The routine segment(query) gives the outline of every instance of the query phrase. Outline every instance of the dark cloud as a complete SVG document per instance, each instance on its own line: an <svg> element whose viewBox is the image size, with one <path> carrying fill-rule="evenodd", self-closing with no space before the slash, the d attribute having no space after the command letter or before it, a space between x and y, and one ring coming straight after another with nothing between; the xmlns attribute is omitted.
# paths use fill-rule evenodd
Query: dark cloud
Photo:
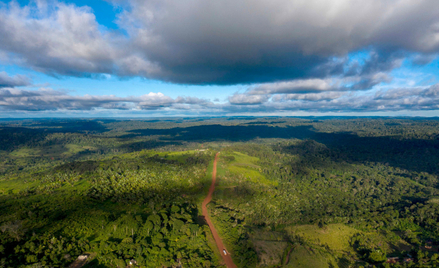
<svg viewBox="0 0 439 268"><path fill-rule="evenodd" d="M364 65L358 68L358 75L367 75L390 71L401 66L403 60L407 55L407 53L398 50L396 51L380 50L376 50L369 53L370 58L366 60Z"/></svg>
<svg viewBox="0 0 439 268"><path fill-rule="evenodd" d="M421 56L439 53L439 2L428 0L408 1L404 0L382 1L311 0L305 1L273 0L210 1L198 0L150 0L110 1L121 6L118 24L124 31L126 35L107 30L96 22L96 18L89 8L63 4L50 0L49 4L39 0L37 5L22 8L13 3L0 9L0 50L11 56L11 60L43 72L55 75L96 76L103 74L112 74L120 76L137 76L187 84L230 84L275 82L299 79L325 79L332 76L348 77L372 75L397 68L403 59L414 52ZM370 58L363 63L349 63L347 54L360 50L372 51Z"/></svg>
<svg viewBox="0 0 439 268"><path fill-rule="evenodd" d="M150 1L130 0L132 10L124 13L125 21L134 21L142 27L132 27L131 34L139 51L162 68L161 79L186 83L256 83L344 74L344 59L347 53L363 49L369 49L376 51L361 69L359 75L387 71L398 66L399 61L406 51L413 51L429 53L439 50L439 41L437 37L437 25L439 21L439 3L427 0L415 1L387 1L375 0L364 2L337 0L323 0L299 1L278 0L274 1L256 0L208 2L200 0L183 1L159 0ZM334 61L334 57L343 59Z"/></svg>
<svg viewBox="0 0 439 268"><path fill-rule="evenodd" d="M0 88L7 87L12 87L27 86L31 84L31 80L29 77L21 75L10 76L5 72L0 72Z"/></svg>

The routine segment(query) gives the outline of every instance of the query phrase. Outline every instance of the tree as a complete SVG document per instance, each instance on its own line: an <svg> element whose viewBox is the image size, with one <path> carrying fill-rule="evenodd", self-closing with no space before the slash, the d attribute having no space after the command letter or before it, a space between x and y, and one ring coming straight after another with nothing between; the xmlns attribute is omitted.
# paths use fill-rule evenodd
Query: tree
<svg viewBox="0 0 439 268"><path fill-rule="evenodd" d="M17 240L18 241L20 241L21 236L24 234L25 230L24 230L22 225L22 221L16 221L12 222L9 222L1 226L0 229L3 232L8 232L10 236Z"/></svg>

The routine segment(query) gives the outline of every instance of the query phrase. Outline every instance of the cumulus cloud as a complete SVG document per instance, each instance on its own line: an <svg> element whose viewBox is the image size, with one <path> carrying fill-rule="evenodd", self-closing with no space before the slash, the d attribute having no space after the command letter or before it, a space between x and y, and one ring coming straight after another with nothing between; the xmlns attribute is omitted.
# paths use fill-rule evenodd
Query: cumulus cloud
<svg viewBox="0 0 439 268"><path fill-rule="evenodd" d="M332 91L315 93L297 94L258 95L236 94L229 97L229 102L224 104L216 104L211 101L194 97L180 96L176 98L172 98L161 93L152 92L141 96L119 97L111 95L107 96L96 96L92 95L78 96L73 96L64 91L60 91L47 88L42 88L38 90L25 90L14 88L0 88L0 110L5 111L63 111L120 110L134 111L151 110L167 112L176 111L186 111L192 114L215 114L219 115L245 113L274 113L292 111L317 112L363 112L386 111L398 111L405 110L409 111L432 110L439 110L439 84L427 87L401 88L395 89L381 90L375 93Z"/></svg>
<svg viewBox="0 0 439 268"><path fill-rule="evenodd" d="M153 74L159 67L134 53L130 47L129 40L113 32L102 30L102 26L97 23L96 18L89 7L78 7L71 4L66 4L56 1L51 1L49 6L46 1L36 1L22 8L14 2L0 9L0 35L3 39L0 43L0 50L10 55L2 57L13 63L28 66L38 71L53 75L81 76L98 77L104 74L129 75L138 75L146 77Z"/></svg>
<svg viewBox="0 0 439 268"><path fill-rule="evenodd" d="M108 0L119 7L117 24L122 31L113 31L98 23L92 9L50 0L36 0L24 7L13 1L0 6L0 61L27 67L54 76L98 77L112 75L123 77L136 76L184 84L244 85L248 90L228 96L226 104L184 95L174 98L155 92L136 97L98 96L93 95L73 96L66 92L49 89L31 90L20 90L15 87L31 85L31 80L23 75L10 76L0 71L0 110L84 110L103 109L126 110L182 110L203 111L208 109L220 113L293 111L381 111L438 109L438 86L422 87L403 87L379 91L380 86L391 81L392 70L398 69L407 58L415 65L426 65L439 56L439 2L428 0L409 1L405 0L382 1L316 0L300 1L278 0L242 0L238 1L170 0Z"/></svg>
<svg viewBox="0 0 439 268"><path fill-rule="evenodd" d="M59 91L47 88L42 88L38 90L23 90L12 88L2 88L0 91L0 109L5 110L43 111L46 110L85 110L104 109L127 110L159 110L168 108L171 109L185 109L194 105L197 109L201 109L210 105L209 101L192 97L190 98L178 97L174 99L161 93L156 93L152 92L138 97L126 97L124 98L111 95L107 96L95 96L91 95L79 96L72 96L63 91Z"/></svg>
<svg viewBox="0 0 439 268"><path fill-rule="evenodd" d="M257 86L249 91L249 94L255 95L281 93L304 93L324 91L337 90L338 86L336 82L334 82L330 79L308 79L306 80L295 80L286 82L270 83L264 84Z"/></svg>
<svg viewBox="0 0 439 268"><path fill-rule="evenodd" d="M224 109L231 113L276 112L289 111L324 112L365 112L388 111L397 111L406 110L410 111L429 110L435 110L439 109L439 83L428 87L402 88L383 90L373 94L337 92L329 92L302 94L291 94L275 95L268 101L257 106L247 105L248 106L230 104Z"/></svg>
<svg viewBox="0 0 439 268"><path fill-rule="evenodd" d="M27 86L31 84L31 81L29 77L22 75L9 76L6 72L0 72L0 88L5 87L12 87Z"/></svg>
<svg viewBox="0 0 439 268"><path fill-rule="evenodd" d="M330 91L345 91L368 90L383 82L388 82L392 79L387 74L383 73L375 73L371 75L354 76L339 78L315 79L300 79L289 81L262 84L248 88L247 94L252 95L275 94L289 94L287 93L303 94Z"/></svg>
<svg viewBox="0 0 439 268"><path fill-rule="evenodd" d="M292 100L298 100L315 101L328 100L332 100L340 98L342 96L346 94L342 92L335 92L331 91L333 92L314 93L304 94L293 94L277 95L273 97L274 102L275 101Z"/></svg>
<svg viewBox="0 0 439 268"><path fill-rule="evenodd" d="M394 1L373 0L369 1L325 0L296 1L280 0L271 1L259 0L243 0L238 2L230 0L212 2L199 0L185 0L176 2L169 0L155 0L151 1L131 0L131 11L127 11L122 15L123 21L133 21L141 27L131 27L131 34L138 49L154 62L159 62L164 71L163 79L186 83L232 83L263 82L307 77L312 75L343 71L339 64L333 65L332 57L339 57L356 50L373 47L376 52L369 64L363 71L385 70L397 66L395 60L402 51L414 51L424 53L436 52L439 48L439 35L437 28L439 21L439 3L427 0L415 1L398 0Z"/></svg>
<svg viewBox="0 0 439 268"><path fill-rule="evenodd" d="M239 94L234 94L228 98L229 102L230 103L236 105L252 105L261 104L265 102L269 99L269 96L267 95L257 95Z"/></svg>
<svg viewBox="0 0 439 268"><path fill-rule="evenodd" d="M436 55L439 51L439 2L429 0L409 1L405 0L383 1L314 0L304 1L274 0L209 1L197 0L150 0L110 1L122 8L117 25L127 34L117 34L99 25L91 9L49 0L50 5L41 0L22 8L13 2L0 9L0 47L1 53L12 54L15 61L43 72L58 75L93 76L103 74L113 74L121 76L138 76L186 84L219 84L260 83L299 79L325 79L331 76L370 75L381 72L387 72L398 66L408 53L420 54L418 62L426 62L424 55ZM364 49L374 51L368 61L362 65L348 66L346 60L348 53Z"/></svg>
<svg viewBox="0 0 439 268"><path fill-rule="evenodd" d="M143 109L154 109L171 106L174 101L173 99L159 92L160 93L155 93L151 92L151 93L144 95L140 97L140 102L137 104Z"/></svg>
<svg viewBox="0 0 439 268"><path fill-rule="evenodd" d="M2 38L0 48L17 56L24 64L47 73L70 75L112 73L113 59L115 52L107 37L100 32L94 15L89 8L63 4L58 2L53 2L54 6L49 11L47 5L27 6L22 8L12 1L8 7L0 10L0 34ZM44 3L42 0L36 3Z"/></svg>

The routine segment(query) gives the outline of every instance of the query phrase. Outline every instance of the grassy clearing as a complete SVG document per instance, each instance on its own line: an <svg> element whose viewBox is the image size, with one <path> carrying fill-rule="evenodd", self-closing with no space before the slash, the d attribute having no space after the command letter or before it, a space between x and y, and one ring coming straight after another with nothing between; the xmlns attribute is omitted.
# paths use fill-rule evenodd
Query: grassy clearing
<svg viewBox="0 0 439 268"><path fill-rule="evenodd" d="M374 232L364 232L347 226L343 224L331 224L320 228L315 225L305 225L286 227L285 230L291 237L300 237L305 243L293 250L290 265L289 267L326 267L335 260L339 261L338 265L329 266L330 267L346 267L341 260L346 256L354 256L357 254L351 244L353 237L360 234L366 236L371 242L374 248L382 248L388 255L403 250L408 251L410 248L409 244L398 236L393 232L384 233ZM303 248L307 249L308 253ZM314 254L316 256L310 256ZM356 261L352 259L350 261Z"/></svg>
<svg viewBox="0 0 439 268"><path fill-rule="evenodd" d="M301 268L328 268L339 267L335 258L328 253L323 252L303 246L296 246L290 255L290 258L288 264L282 267Z"/></svg>
<svg viewBox="0 0 439 268"><path fill-rule="evenodd" d="M234 163L232 164L238 165L236 164L244 165L255 168L259 168L259 165L255 164L259 161L259 158L255 157L249 156L243 153L234 151L232 155L233 156L235 157Z"/></svg>
<svg viewBox="0 0 439 268"><path fill-rule="evenodd" d="M10 153L10 156L17 157L27 157L36 156L40 154L42 152L38 149L32 148L23 148L15 150Z"/></svg>
<svg viewBox="0 0 439 268"><path fill-rule="evenodd" d="M266 179L260 172L260 166L256 163L258 163L260 159L256 157L249 156L243 153L237 152L232 153L224 154L224 157L229 161L224 161L224 168L234 175L240 176L244 178L249 180L254 183L258 183L266 185L270 185L277 186L277 182L271 181ZM224 175L226 173L224 170Z"/></svg>
<svg viewBox="0 0 439 268"><path fill-rule="evenodd" d="M250 234L250 239L258 256L259 264L261 266L279 265L282 261L283 254L288 246L288 242L284 241L284 234L279 232L274 232L265 230L258 228L253 228Z"/></svg>
<svg viewBox="0 0 439 268"><path fill-rule="evenodd" d="M63 155L67 155L69 156L74 155L81 152L89 150L96 150L97 148L90 146L83 146L75 144L66 144L65 147L66 148L69 150L61 154Z"/></svg>
<svg viewBox="0 0 439 268"><path fill-rule="evenodd" d="M220 181L221 183L226 176L226 170L227 172L226 165L224 163L223 158L224 154L220 152L219 159L217 166L217 179L221 179L219 180L217 180L217 185Z"/></svg>
<svg viewBox="0 0 439 268"><path fill-rule="evenodd" d="M259 266L263 266L261 267L272 265L277 265L281 263L282 259L282 254L285 250L289 243L285 242L266 241L260 240L255 240L253 241L252 242L254 247L257 253L259 262Z"/></svg>
<svg viewBox="0 0 439 268"><path fill-rule="evenodd" d="M38 185L38 182L34 181L35 182L29 182L25 179L21 178L16 178L18 179L12 179L0 181L0 196L3 192L3 194L10 193L16 193L22 190Z"/></svg>
<svg viewBox="0 0 439 268"><path fill-rule="evenodd" d="M285 229L289 235L293 235L302 237L307 241L313 244L321 246L329 246L329 248L336 251L353 252L353 248L350 246L349 242L355 234L361 233L362 232L342 224L331 224L320 228L315 225L303 225L291 227L288 227Z"/></svg>

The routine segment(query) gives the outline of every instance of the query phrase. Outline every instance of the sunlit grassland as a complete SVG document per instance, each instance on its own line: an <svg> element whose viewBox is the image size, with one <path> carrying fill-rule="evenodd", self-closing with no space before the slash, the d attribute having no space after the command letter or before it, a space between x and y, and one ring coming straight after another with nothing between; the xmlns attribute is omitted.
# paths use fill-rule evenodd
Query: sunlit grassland
<svg viewBox="0 0 439 268"><path fill-rule="evenodd" d="M10 153L10 156L17 157L25 157L36 156L40 154L41 152L41 150L34 148L21 148L16 150L15 150Z"/></svg>
<svg viewBox="0 0 439 268"><path fill-rule="evenodd" d="M7 177L8 178L4 177L0 180L0 195L8 193L16 193L22 190L33 187L38 185L39 181L32 181L31 182L30 177L11 177L13 178Z"/></svg>
<svg viewBox="0 0 439 268"><path fill-rule="evenodd" d="M260 171L260 167L258 163L260 159L256 157L249 156L243 153L234 151L235 152L225 152L221 155L225 160L221 161L221 171L219 175L226 176L227 172L230 174L252 182L257 184L270 185L276 186L278 182L268 180L262 175Z"/></svg>
<svg viewBox="0 0 439 268"><path fill-rule="evenodd" d="M410 248L408 243L393 232L366 232L352 228L343 224L329 224L322 227L315 225L306 225L290 226L285 228L286 233L291 237L299 237L302 242L302 246L296 246L292 252L290 258L290 267L328 267L328 265L314 266L316 261L324 262L325 257L327 264L331 263L335 256L338 260L338 267L344 267L342 259L348 256L355 256L354 242L356 236L365 236L373 248L383 250L389 254L406 250ZM351 259L351 261L356 261L356 259Z"/></svg>
<svg viewBox="0 0 439 268"><path fill-rule="evenodd" d="M65 146L68 150L69 151L65 152L61 154L63 155L69 156L77 154L84 151L90 150L94 150L98 149L96 147L88 146L83 146L75 144L66 144Z"/></svg>
<svg viewBox="0 0 439 268"><path fill-rule="evenodd" d="M297 268L326 268L341 267L337 263L335 259L331 254L315 249L310 248L305 246L297 245L291 253L288 264L282 267Z"/></svg>
<svg viewBox="0 0 439 268"><path fill-rule="evenodd" d="M316 225L303 225L286 227L285 229L289 235L293 235L301 237L309 243L321 246L329 246L330 249L337 251L353 252L353 248L351 247L350 242L353 236L362 232L347 226L343 224L331 224L320 228Z"/></svg>

